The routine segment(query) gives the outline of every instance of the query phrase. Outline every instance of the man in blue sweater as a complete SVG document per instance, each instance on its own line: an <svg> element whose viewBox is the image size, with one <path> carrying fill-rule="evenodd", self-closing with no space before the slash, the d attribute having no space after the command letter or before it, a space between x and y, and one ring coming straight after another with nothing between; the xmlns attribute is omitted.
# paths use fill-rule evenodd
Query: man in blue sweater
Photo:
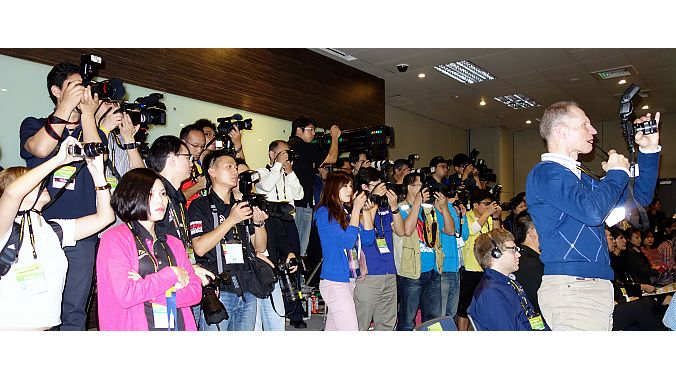
<svg viewBox="0 0 676 380"><path fill-rule="evenodd" d="M542 155L542 161L534 167L528 175L526 187L527 205L540 239L541 259L544 264L544 276L538 294L539 303L545 319L553 330L611 330L614 304L612 283L613 273L610 263L603 223L613 225L625 217L620 207L626 202L630 175L628 159L611 149L607 162L602 165L607 175L601 180L594 179L581 170L577 155L591 153L596 132L583 110L573 102L558 102L545 109L540 125L540 134L546 143L548 152ZM639 147L634 194L637 202L645 206L651 202L657 179L660 147L658 133L648 135L638 132L634 138ZM638 119L634 123L650 120L650 114ZM659 122L659 112L655 120Z"/></svg>

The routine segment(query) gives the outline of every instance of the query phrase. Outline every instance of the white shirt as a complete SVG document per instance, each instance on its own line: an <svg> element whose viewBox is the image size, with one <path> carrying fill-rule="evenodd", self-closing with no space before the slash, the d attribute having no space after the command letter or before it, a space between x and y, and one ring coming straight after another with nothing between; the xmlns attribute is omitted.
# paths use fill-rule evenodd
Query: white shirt
<svg viewBox="0 0 676 380"><path fill-rule="evenodd" d="M304 196L304 192L299 180L294 171L288 174L284 173L281 163L277 162L271 167L256 169L260 176L260 181L256 183L257 193L266 195L267 201L285 201L294 206L294 200L301 200Z"/></svg>
<svg viewBox="0 0 676 380"><path fill-rule="evenodd" d="M51 226L39 214L31 213L31 218L34 234L37 259L33 258L33 251L29 233L25 230L21 247L18 257L18 261L14 263L7 274L0 279L0 329L27 329L52 327L60 324L61 305L62 297L68 266L68 262L62 247L75 245L75 231L74 226L75 220L54 220L62 227L63 235L63 244L59 244L58 238ZM46 292L28 295L20 287L17 277L17 270L30 264L39 263L45 276ZM4 247L8 240L11 232L11 228L0 237L0 247ZM20 216L16 221L20 223Z"/></svg>

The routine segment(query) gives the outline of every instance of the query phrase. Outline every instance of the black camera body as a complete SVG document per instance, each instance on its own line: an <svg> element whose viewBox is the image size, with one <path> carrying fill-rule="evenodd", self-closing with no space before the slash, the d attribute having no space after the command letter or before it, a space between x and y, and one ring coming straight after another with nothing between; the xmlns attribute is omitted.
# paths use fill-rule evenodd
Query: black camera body
<svg viewBox="0 0 676 380"><path fill-rule="evenodd" d="M388 206L388 198L384 195L377 195L373 193L369 192L367 195L368 200L370 201L379 208L383 208Z"/></svg>
<svg viewBox="0 0 676 380"><path fill-rule="evenodd" d="M67 149L69 155L76 157L87 157L92 158L102 154L108 154L109 150L107 146L100 142L83 143L81 149L80 146L73 144L69 145Z"/></svg>
<svg viewBox="0 0 676 380"><path fill-rule="evenodd" d="M301 157L300 154L291 149L290 149L286 151L288 156L288 161L292 162L297 161L299 161Z"/></svg>
<svg viewBox="0 0 676 380"><path fill-rule="evenodd" d="M256 182L260 181L260 175L257 171L249 170L239 174L238 178L239 182L238 185L239 189L242 194L242 202L248 202L250 207L257 207L262 211L268 214L268 216L280 219L286 221L294 221L293 216L295 212L295 208L287 202L274 202L268 201L266 196L262 194L257 194L253 192L253 188ZM251 225L252 221L249 219L243 223L247 225Z"/></svg>
<svg viewBox="0 0 676 380"><path fill-rule="evenodd" d="M104 66L103 58L94 54L85 54L81 56L80 65L80 74L82 78L82 86L90 86L92 96L98 94L100 100L109 100L118 101L122 100L126 92L122 80L115 78L99 82L93 81L93 77L97 75L100 68Z"/></svg>
<svg viewBox="0 0 676 380"><path fill-rule="evenodd" d="M236 126L240 131L245 130L252 130L252 118L245 119L239 114L234 114L234 115L227 117L218 118L217 121L219 123L217 127L217 133L221 134L226 135Z"/></svg>
<svg viewBox="0 0 676 380"><path fill-rule="evenodd" d="M202 292L201 309L204 314L206 323L210 325L221 323L221 321L229 319L229 316L224 306L216 294L217 290L222 290L232 284L232 278L228 273L224 271L213 279L211 282L203 287Z"/></svg>
<svg viewBox="0 0 676 380"><path fill-rule="evenodd" d="M473 166L478 170L479 174L479 179L482 181L493 182L497 182L497 176L492 169L488 168L483 159L479 159L478 156L480 152L475 148L470 152L469 157L471 161Z"/></svg>
<svg viewBox="0 0 676 380"><path fill-rule="evenodd" d="M117 112L123 112L129 115L134 125L141 125L141 129L147 129L147 125L166 125L166 106L160 101L164 96L160 93L153 93L148 96L137 98L134 103L126 102L121 103L120 108Z"/></svg>
<svg viewBox="0 0 676 380"><path fill-rule="evenodd" d="M621 127L623 131L623 136L627 144L629 152L634 153L634 136L639 132L643 132L644 135L656 133L658 129L656 120L649 120L638 124L634 124L635 117L633 114L633 100L640 90L639 86L635 84L631 84L629 88L625 91L621 97L620 104L619 114L621 121Z"/></svg>
<svg viewBox="0 0 676 380"><path fill-rule="evenodd" d="M420 158L419 154L409 154L407 158L408 165L411 170L413 170L415 162L416 161L420 159Z"/></svg>
<svg viewBox="0 0 676 380"><path fill-rule="evenodd" d="M277 275L281 281L281 290L288 302L294 302L303 299L302 293L299 285L296 279L296 273L291 273L292 267L297 266L299 271L304 271L304 264L302 260L298 261L295 257L286 262L282 262L277 265L275 269Z"/></svg>

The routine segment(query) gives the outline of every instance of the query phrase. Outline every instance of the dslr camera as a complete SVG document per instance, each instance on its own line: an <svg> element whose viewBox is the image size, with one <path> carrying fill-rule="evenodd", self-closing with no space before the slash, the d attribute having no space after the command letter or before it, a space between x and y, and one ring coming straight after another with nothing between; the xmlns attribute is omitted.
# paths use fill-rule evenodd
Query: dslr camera
<svg viewBox="0 0 676 380"><path fill-rule="evenodd" d="M286 262L279 263L276 267L276 274L281 280L281 289L282 293L288 302L294 302L303 299L301 288L298 283L296 273L291 273L292 267L297 266L299 271L305 271L304 262L302 259L300 261L295 258L293 258Z"/></svg>
<svg viewBox="0 0 676 380"><path fill-rule="evenodd" d="M480 152L475 148L470 152L469 157L473 166L478 170L479 174L479 179L482 181L493 182L497 182L497 176L492 169L488 168L483 159L479 159L478 156Z"/></svg>
<svg viewBox="0 0 676 380"><path fill-rule="evenodd" d="M81 56L80 65L80 74L82 78L82 86L90 86L92 96L98 94L100 100L115 101L121 101L126 92L122 81L116 78L99 82L93 81L93 77L97 76L99 68L103 67L104 63L102 57L94 54L85 54Z"/></svg>
<svg viewBox="0 0 676 380"><path fill-rule="evenodd" d="M623 136L628 146L629 152L634 153L634 137L638 132L642 132L645 135L656 133L658 129L656 120L649 120L638 124L634 124L635 117L633 114L633 100L640 90L639 86L635 84L631 84L629 88L625 91L621 97L619 114L621 121L621 127L623 131Z"/></svg>
<svg viewBox="0 0 676 380"><path fill-rule="evenodd" d="M292 162L301 160L300 159L300 154L296 152L293 150L290 149L286 151L288 156L288 161Z"/></svg>
<svg viewBox="0 0 676 380"><path fill-rule="evenodd" d="M72 144L68 146L67 150L68 154L74 157L87 157L92 158L102 154L108 154L109 150L107 146L100 142L93 142L91 143L86 143L82 144L82 148L76 144Z"/></svg>
<svg viewBox="0 0 676 380"><path fill-rule="evenodd" d="M266 196L262 194L257 194L253 192L255 183L260 180L260 175L257 171L249 170L239 174L238 179L238 187L243 196L241 202L248 202L250 207L257 207L262 211L268 214L269 217L276 218L286 221L294 221L293 216L295 213L295 208L287 202L275 202L267 201ZM247 225L252 225L252 220L249 219L244 222Z"/></svg>
<svg viewBox="0 0 676 380"><path fill-rule="evenodd" d="M208 284L203 287L202 292L201 309L204 314L206 323L210 325L221 323L221 321L229 319L229 316L224 306L216 294L219 289L223 289L227 286L232 285L232 278L228 273L224 271Z"/></svg>

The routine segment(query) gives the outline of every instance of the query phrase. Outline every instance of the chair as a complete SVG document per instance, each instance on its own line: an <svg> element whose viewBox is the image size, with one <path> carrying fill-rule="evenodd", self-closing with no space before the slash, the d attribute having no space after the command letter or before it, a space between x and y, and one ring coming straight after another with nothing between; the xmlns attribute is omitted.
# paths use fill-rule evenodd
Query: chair
<svg viewBox="0 0 676 380"><path fill-rule="evenodd" d="M471 316L472 315L467 314L467 316L471 324L473 330L475 331L479 331L476 326Z"/></svg>
<svg viewBox="0 0 676 380"><path fill-rule="evenodd" d="M418 325L414 328L414 331L457 331L457 327L452 316L442 316L425 322Z"/></svg>

